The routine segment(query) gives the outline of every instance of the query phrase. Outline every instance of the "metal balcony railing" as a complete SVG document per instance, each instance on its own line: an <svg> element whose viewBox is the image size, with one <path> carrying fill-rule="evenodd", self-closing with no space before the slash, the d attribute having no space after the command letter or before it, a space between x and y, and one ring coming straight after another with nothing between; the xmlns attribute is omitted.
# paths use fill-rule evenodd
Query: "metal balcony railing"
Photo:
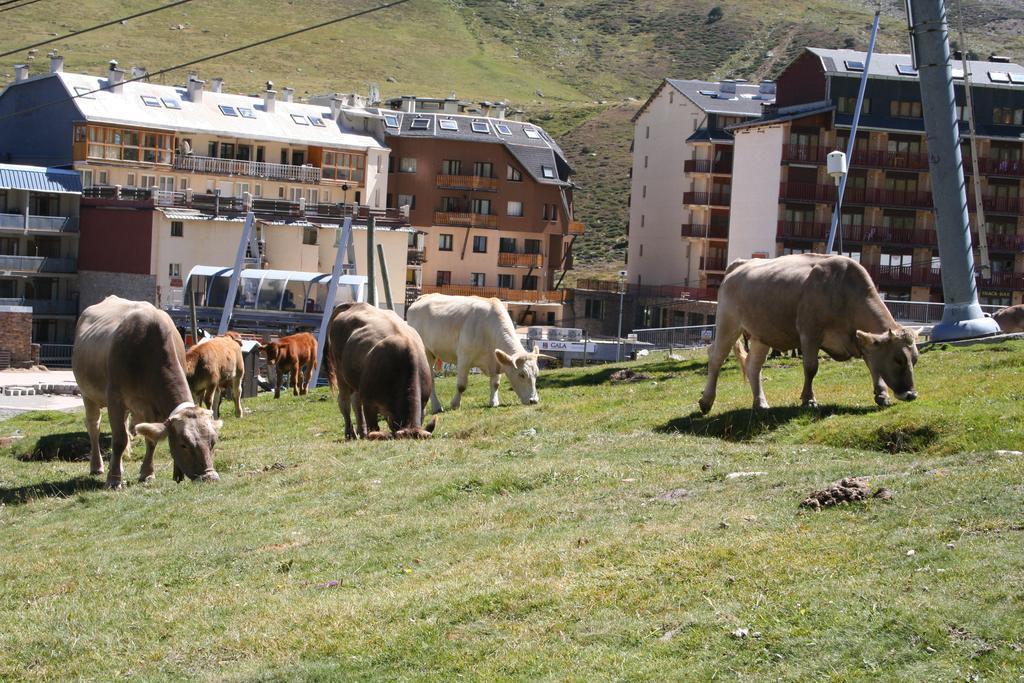
<svg viewBox="0 0 1024 683"><path fill-rule="evenodd" d="M407 263L411 266L421 265L426 261L424 249L408 248Z"/></svg>
<svg viewBox="0 0 1024 683"><path fill-rule="evenodd" d="M683 224L681 227L681 236L686 237L716 239L728 239L729 229L727 224Z"/></svg>
<svg viewBox="0 0 1024 683"><path fill-rule="evenodd" d="M77 262L75 258L53 257L27 256L0 255L0 271L59 273L74 273L77 269Z"/></svg>
<svg viewBox="0 0 1024 683"><path fill-rule="evenodd" d="M503 301L533 303L563 303L567 297L567 290L555 290L551 291L535 290L525 290L491 287L483 287L471 285L435 285L423 284L422 289L423 294L434 293L440 293L459 296L477 296L498 298Z"/></svg>
<svg viewBox="0 0 1024 683"><path fill-rule="evenodd" d="M0 305L31 306L35 316L74 316L78 314L78 301L67 301L43 299L19 298L0 298Z"/></svg>
<svg viewBox="0 0 1024 683"><path fill-rule="evenodd" d="M178 170L217 175L254 177L274 180L318 184L321 180L321 168L306 165L300 166L263 162L238 160L192 155L176 155L173 161L173 167Z"/></svg>
<svg viewBox="0 0 1024 683"><path fill-rule="evenodd" d="M732 167L732 160L720 160L716 161L708 159L690 159L684 161L684 172L689 173L712 174L730 174Z"/></svg>
<svg viewBox="0 0 1024 683"><path fill-rule="evenodd" d="M731 194L728 192L684 192L683 199L683 204L694 205L706 205L724 207L728 207L731 200Z"/></svg>
<svg viewBox="0 0 1024 683"><path fill-rule="evenodd" d="M724 271L727 266L727 260L725 256L713 256L711 257L701 257L699 263L699 269L706 271Z"/></svg>
<svg viewBox="0 0 1024 683"><path fill-rule="evenodd" d="M717 288L697 288L684 286L670 285L655 286L630 283L621 283L627 294L653 299L678 299L712 301L717 300ZM620 293L620 283L615 280L604 280L589 278L584 278L577 282L576 289L612 293Z"/></svg>
<svg viewBox="0 0 1024 683"><path fill-rule="evenodd" d="M33 232L62 233L77 233L79 224L78 217L44 216L40 216L9 213L0 213L0 229L12 229Z"/></svg>

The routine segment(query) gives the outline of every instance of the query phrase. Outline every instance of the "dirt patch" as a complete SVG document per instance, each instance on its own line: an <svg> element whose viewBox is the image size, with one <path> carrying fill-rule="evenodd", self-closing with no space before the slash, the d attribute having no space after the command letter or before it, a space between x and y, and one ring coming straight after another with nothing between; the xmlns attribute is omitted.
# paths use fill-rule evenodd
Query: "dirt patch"
<svg viewBox="0 0 1024 683"><path fill-rule="evenodd" d="M611 374L609 378L612 383L622 383L643 381L652 379L652 377L645 373L637 372L631 369L622 369Z"/></svg>
<svg viewBox="0 0 1024 683"><path fill-rule="evenodd" d="M866 477L846 477L829 485L824 489L812 491L809 496L801 502L800 506L818 511L823 507L832 506L865 501L873 497L888 501L892 499L892 493L890 489L882 487L872 493Z"/></svg>
<svg viewBox="0 0 1024 683"><path fill-rule="evenodd" d="M690 494L689 490L682 488L676 488L665 491L654 496L653 500L668 502L677 502L689 496Z"/></svg>
<svg viewBox="0 0 1024 683"><path fill-rule="evenodd" d="M886 451L892 454L923 451L937 439L939 435L931 426L923 425L919 426L908 426L892 428L882 427L874 433L874 440L877 445L876 450Z"/></svg>

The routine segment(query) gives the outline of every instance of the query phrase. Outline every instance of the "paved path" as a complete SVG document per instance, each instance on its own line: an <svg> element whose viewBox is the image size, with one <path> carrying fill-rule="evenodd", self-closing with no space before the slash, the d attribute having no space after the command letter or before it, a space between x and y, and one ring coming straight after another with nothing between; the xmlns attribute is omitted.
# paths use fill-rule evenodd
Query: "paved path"
<svg viewBox="0 0 1024 683"><path fill-rule="evenodd" d="M21 412L37 410L50 410L67 411L83 407L82 397L65 395L6 396L0 395L0 420L7 419ZM0 371L0 387L20 386L33 387L40 383L51 384L59 384L74 383L73 373L69 370L56 370L52 371L32 370L27 371L15 370Z"/></svg>

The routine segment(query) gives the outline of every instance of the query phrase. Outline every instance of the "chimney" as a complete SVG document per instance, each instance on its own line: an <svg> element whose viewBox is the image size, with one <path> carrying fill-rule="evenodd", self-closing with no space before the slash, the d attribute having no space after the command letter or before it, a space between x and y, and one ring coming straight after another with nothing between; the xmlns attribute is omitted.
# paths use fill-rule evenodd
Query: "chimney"
<svg viewBox="0 0 1024 683"><path fill-rule="evenodd" d="M122 93L123 82L125 73L124 69L119 69L116 60L111 60L109 64L107 82L108 90L113 93Z"/></svg>
<svg viewBox="0 0 1024 683"><path fill-rule="evenodd" d="M200 79L194 74L189 74L187 89L189 100L194 103L198 103L202 102L204 81Z"/></svg>
<svg viewBox="0 0 1024 683"><path fill-rule="evenodd" d="M719 83L719 91L724 94L729 94L734 95L736 92L736 85L735 81L725 80Z"/></svg>
<svg viewBox="0 0 1024 683"><path fill-rule="evenodd" d="M995 63L1010 63L1009 57L999 55L992 53L994 54L990 54L988 61Z"/></svg>
<svg viewBox="0 0 1024 683"><path fill-rule="evenodd" d="M137 66L133 66L130 71L130 75L132 80L140 80L145 79L148 75L147 70L143 67Z"/></svg>
<svg viewBox="0 0 1024 683"><path fill-rule="evenodd" d="M334 94L330 99L329 103L332 119L337 122L339 120L339 116L344 103L344 99L337 94Z"/></svg>
<svg viewBox="0 0 1024 683"><path fill-rule="evenodd" d="M273 88L273 84L271 81L267 81L264 97L264 110L268 113L273 113L275 110L276 92Z"/></svg>
<svg viewBox="0 0 1024 683"><path fill-rule="evenodd" d="M503 102L498 102L494 107L494 117L501 120L505 119L508 107L507 103Z"/></svg>
<svg viewBox="0 0 1024 683"><path fill-rule="evenodd" d="M774 81L762 81L759 86L759 93L766 95L776 95L776 85Z"/></svg>
<svg viewBox="0 0 1024 683"><path fill-rule="evenodd" d="M408 113L415 113L415 97L411 96L403 95L401 98L401 111Z"/></svg>
<svg viewBox="0 0 1024 683"><path fill-rule="evenodd" d="M16 64L15 67L15 82L27 80L29 73L27 65L23 64Z"/></svg>
<svg viewBox="0 0 1024 683"><path fill-rule="evenodd" d="M211 79L211 92L218 93L222 92L223 83L224 79L222 77L219 77Z"/></svg>
<svg viewBox="0 0 1024 683"><path fill-rule="evenodd" d="M50 61L50 73L58 73L63 71L64 61L63 56L58 56L57 50L53 50L49 53Z"/></svg>
<svg viewBox="0 0 1024 683"><path fill-rule="evenodd" d="M282 88L282 100L287 103L291 103L293 100L294 88L288 87Z"/></svg>

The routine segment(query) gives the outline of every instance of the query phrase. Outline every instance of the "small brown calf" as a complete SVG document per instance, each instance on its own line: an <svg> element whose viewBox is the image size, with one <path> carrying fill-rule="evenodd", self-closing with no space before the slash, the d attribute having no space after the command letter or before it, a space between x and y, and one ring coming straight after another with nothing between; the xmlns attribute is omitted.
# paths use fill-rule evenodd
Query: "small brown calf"
<svg viewBox="0 0 1024 683"><path fill-rule="evenodd" d="M192 347L187 352L185 358L185 370L194 401L199 405L211 408L215 413L215 417L219 417L219 407L222 391L226 388L231 388L235 406L236 417L242 418L241 395L241 386L244 373L244 366L240 336L234 332L229 332L222 336L219 336Z"/></svg>
<svg viewBox="0 0 1024 683"><path fill-rule="evenodd" d="M307 394L312 372L317 367L317 339L307 331L287 336L263 345L269 364L276 366L275 399L279 398L283 375L291 372L291 381L294 396Z"/></svg>

